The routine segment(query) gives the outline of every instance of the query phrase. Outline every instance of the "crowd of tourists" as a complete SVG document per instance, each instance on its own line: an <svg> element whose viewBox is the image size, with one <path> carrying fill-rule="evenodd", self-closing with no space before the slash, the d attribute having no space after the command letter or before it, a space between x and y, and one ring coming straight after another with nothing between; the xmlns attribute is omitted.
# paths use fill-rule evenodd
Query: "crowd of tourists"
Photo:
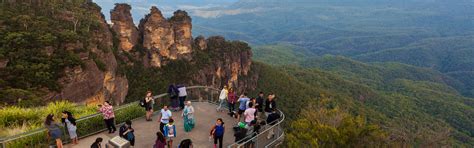
<svg viewBox="0 0 474 148"><path fill-rule="evenodd" d="M236 143L242 143L246 141L252 140L252 142L246 142L246 144L251 144L255 141L254 137L267 126L275 125L280 116L276 109L275 93L267 93L267 97L265 100L265 93L261 92L255 97L250 98L247 93L243 92L238 96L233 87L224 86L219 95L218 102L217 112L225 112L229 115L237 120L237 124L233 125L233 134ZM195 111L191 101L186 101L187 94L185 85L170 85L168 88L168 94L171 103L165 105L160 109L158 118L159 126L159 131L156 132L156 140L153 146L155 148L173 147L174 138L177 137L176 122L173 118L173 112L179 112L183 119L184 131L187 133L192 131L196 124ZM56 123L52 113L46 117L45 126L47 128L50 139L54 139L58 148L63 148L63 143L61 139L63 135L61 128L59 127L64 126L67 131L73 145L78 144L76 121L71 112L65 110L62 114L62 124ZM213 142L214 148L222 148L225 131L224 120L218 117L212 125L209 134L209 141ZM105 125L108 129L108 133L112 134L116 132L115 116L112 104L107 100L99 106L98 112L102 113ZM132 121L128 120L119 128L119 136L128 141L132 147L135 145L135 138L134 129L132 126ZM145 117L146 121L152 121L153 109L155 102L151 91L147 91L143 100L141 100L139 105L143 107L146 112ZM185 148L192 147L192 139L184 139L178 144L178 148ZM91 146L91 148L105 148L102 144L103 138L98 137ZM267 138L269 139L274 136L273 129L270 129Z"/></svg>

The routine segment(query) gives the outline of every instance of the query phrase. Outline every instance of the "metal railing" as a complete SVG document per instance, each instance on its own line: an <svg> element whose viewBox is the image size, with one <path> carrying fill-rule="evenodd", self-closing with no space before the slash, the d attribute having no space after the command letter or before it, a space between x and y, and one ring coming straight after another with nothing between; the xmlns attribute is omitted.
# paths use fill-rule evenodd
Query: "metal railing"
<svg viewBox="0 0 474 148"><path fill-rule="evenodd" d="M228 146L228 148L268 148L275 147L279 144L283 142L284 138L284 131L281 124L282 124L285 119L285 116L282 111L278 110L279 113L281 117L277 120L264 126L263 127L262 132L257 133L253 132L249 134L247 134L247 136L241 140L233 144Z"/></svg>
<svg viewBox="0 0 474 148"><path fill-rule="evenodd" d="M0 139L0 148L15 147L46 147L52 144L53 141L48 139L47 132L45 128L38 129L11 136ZM283 113L279 110L281 117L277 122L277 123L268 127L261 133L253 137L249 137L249 139L245 141L240 141L229 146L229 148L239 147L245 147L252 144L258 147L271 147L283 140L284 133L281 124L285 118ZM102 115L100 112L82 117L76 121L80 130L78 130L78 135L80 139L102 132L107 130L103 123ZM144 117L145 113L144 109L138 105L139 101L135 101L114 108L116 119L115 118L116 125L121 125L127 120L136 120ZM212 87L204 86L191 86L187 88L188 98L187 100L199 102L206 102L214 104L217 104L219 92L220 90ZM160 108L161 105L170 103L170 99L166 98L169 93L164 93L152 97L155 101L154 108ZM267 138L266 136L270 131L274 131L274 136ZM63 140L68 140L65 133L68 132L63 129ZM86 126L91 124L96 126ZM156 113L160 110L158 110L153 113ZM70 141L63 141L66 143Z"/></svg>
<svg viewBox="0 0 474 148"><path fill-rule="evenodd" d="M46 147L52 144L53 140L49 140L47 134L47 130L44 128L41 128L11 136L2 138L0 140L0 148L15 147ZM86 116L82 117L77 120L78 128L79 128L78 133L79 138L87 137L107 130L103 123L102 113L96 113ZM113 108L116 116L115 121L116 125L120 125L124 123L125 120L135 120L144 117L145 113L144 109L138 105L139 101L135 101ZM189 100L196 101L204 101L211 102L217 101L218 89L206 86L191 86L187 87L188 95ZM168 98L164 98L168 96L167 92L152 97L157 103L154 104L154 108L157 108L163 104L169 104L170 102ZM66 144L69 139L65 136L67 131L63 130L63 136L62 138ZM86 124L93 125L97 126L86 126Z"/></svg>

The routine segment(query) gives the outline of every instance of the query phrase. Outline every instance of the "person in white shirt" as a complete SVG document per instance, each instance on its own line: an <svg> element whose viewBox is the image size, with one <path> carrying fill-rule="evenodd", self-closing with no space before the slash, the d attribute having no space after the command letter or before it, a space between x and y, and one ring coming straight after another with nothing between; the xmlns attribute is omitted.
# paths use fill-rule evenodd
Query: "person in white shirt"
<svg viewBox="0 0 474 148"><path fill-rule="evenodd" d="M225 105L225 103L227 99L228 95L228 91L227 86L224 86L219 96L219 105L216 110L219 111L223 111L221 110Z"/></svg>
<svg viewBox="0 0 474 148"><path fill-rule="evenodd" d="M187 96L186 87L183 85L178 85L177 87L179 92L178 95L179 101L179 105L180 109L184 109L185 105L184 103Z"/></svg>
<svg viewBox="0 0 474 148"><path fill-rule="evenodd" d="M167 108L169 107L165 105L161 110L160 112L161 112L160 116L159 117L160 126L160 130L163 134L164 132L164 126L169 123L169 121L172 117L172 112Z"/></svg>

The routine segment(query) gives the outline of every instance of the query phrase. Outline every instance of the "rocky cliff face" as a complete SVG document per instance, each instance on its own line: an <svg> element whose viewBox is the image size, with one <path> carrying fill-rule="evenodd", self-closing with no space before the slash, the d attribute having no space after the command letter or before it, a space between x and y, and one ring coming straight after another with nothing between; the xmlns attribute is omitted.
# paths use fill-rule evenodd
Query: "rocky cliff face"
<svg viewBox="0 0 474 148"><path fill-rule="evenodd" d="M61 92L52 92L48 94L52 100L61 99L67 99L75 102L92 103L98 103L107 100L111 100L117 104L121 103L124 101L128 91L128 81L126 77L117 74L117 62L115 56L111 50L113 45L112 38L112 34L109 30L109 27L99 10L95 9L93 13L100 19L99 27L95 30L90 30L93 31L90 42L85 43L81 42L66 44L64 48L69 48L73 49L78 48L85 48L89 51L79 54L85 66L78 66L65 69L65 77L60 78L59 81L62 87ZM103 63L105 67L100 67L99 63Z"/></svg>
<svg viewBox="0 0 474 148"><path fill-rule="evenodd" d="M106 64L106 70L104 71L99 68L94 60L89 57L83 57L86 64L85 68L78 67L66 69L68 76L60 80L65 87L58 96L65 98L70 98L75 101L86 100L86 102L100 102L114 97L116 103L122 102L127 94L128 86L128 80L123 76L117 75L117 61L122 59L124 51L133 57L133 61L143 61L144 65L159 68L167 63L176 60L183 59L189 62L193 66L199 67L198 71L192 73L188 85L206 85L220 88L225 85L232 86L238 90L255 89L256 83L257 75L249 73L252 54L250 48L246 43L233 41L227 41L222 37L213 37L206 39L200 36L193 40L191 30L192 28L191 19L185 11L177 10L170 19L166 19L158 8L152 6L150 14L146 15L140 22L139 29L136 28L130 14L131 7L126 4L117 4L115 8L111 11L112 29L118 42L118 51L122 52L115 55L111 52L105 52L99 48L111 49L113 45L113 33L108 31L105 22L101 16L101 28L94 33L94 42L89 44L91 51L99 59ZM196 63L202 63L201 58L197 56L199 54L193 54L193 49L211 58L206 64L199 65ZM138 45L140 51L145 51L144 56L130 49Z"/></svg>
<svg viewBox="0 0 474 148"><path fill-rule="evenodd" d="M137 27L133 24L133 19L130 12L131 8L131 6L127 4L116 4L115 8L110 12L111 14L111 20L113 24L112 27L113 31L116 33L116 37L120 40L118 47L120 51L130 52L132 49L138 42L139 33Z"/></svg>
<svg viewBox="0 0 474 148"><path fill-rule="evenodd" d="M44 21L37 20L41 25L36 27L37 33L28 29L29 22L25 21L15 25L16 20L12 20L7 23L0 20L0 34L6 31L10 34L18 35L18 33L33 32L34 38L42 39L35 44L32 38L17 37L23 40L33 41L31 45L25 43L19 45L28 45L23 48L16 44L0 45L2 49L10 49L18 50L18 56L9 55L0 57L0 82L5 78L9 82L0 84L0 97L10 99L7 103L17 104L24 98L31 96L42 102L65 100L80 103L100 103L106 100L110 100L116 104L124 103L128 94L132 101L140 97L148 88L155 88L155 92L165 92L160 88L165 88L169 83L178 82L188 85L205 85L221 88L225 85L229 85L240 90L254 89L258 77L250 72L252 54L250 48L246 43L234 41L227 41L221 37L212 37L206 40L202 35L193 40L191 19L185 11L178 10L167 20L156 7L152 7L150 14L140 21L139 28L135 27L130 13L131 7L126 4L117 4L111 12L112 26L107 24L98 6L89 1L74 3L68 1L64 3L41 3L44 8L56 8L39 14L32 9L28 15L48 18ZM23 67L44 68L29 73ZM20 14L22 10L8 10ZM8 86L9 91L2 91L4 86ZM21 81L29 76L34 78ZM129 84L133 89L129 93ZM42 63L38 63L37 59L41 59ZM32 44L39 46L31 48ZM25 15L25 19L32 18ZM19 25L21 29L15 30ZM33 50L22 51L29 48ZM15 39L12 43L19 41ZM60 25L50 25L59 23ZM17 58L27 56L27 58Z"/></svg>
<svg viewBox="0 0 474 148"><path fill-rule="evenodd" d="M195 52L201 52L212 55L211 61L199 69L197 73L193 75L193 81L200 85L206 85L221 88L225 85L235 88L239 93L245 90L255 90L258 75L254 73L250 73L251 64L252 64L251 58L252 54L250 47L246 43L237 41L226 41L223 37L217 36L206 39L201 36L195 38L194 47L200 50ZM193 60L203 60L198 57L193 57Z"/></svg>
<svg viewBox="0 0 474 148"><path fill-rule="evenodd" d="M150 13L145 18L140 21L139 28L143 38L143 47L147 50L148 58L144 60L146 64L149 63L153 67L161 67L163 61L170 60L174 60L179 58L188 57L187 54L192 52L191 48L192 38L191 31L192 27L191 23L191 19L186 12L182 11L176 11L171 19L165 19L160 10L156 7L152 7Z"/></svg>

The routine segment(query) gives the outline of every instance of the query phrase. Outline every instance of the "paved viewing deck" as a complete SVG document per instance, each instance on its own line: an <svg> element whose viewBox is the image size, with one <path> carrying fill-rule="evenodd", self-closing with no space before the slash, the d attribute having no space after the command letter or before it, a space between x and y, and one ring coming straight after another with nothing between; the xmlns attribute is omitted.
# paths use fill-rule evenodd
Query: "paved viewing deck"
<svg viewBox="0 0 474 148"><path fill-rule="evenodd" d="M181 115L181 111L172 113L175 122L177 133L177 137L173 138L173 147L175 147L184 139L191 139L195 148L206 148L213 147L213 139L209 142L209 135L210 129L215 123L218 118L222 118L225 123L225 132L223 142L225 147L232 148L250 147L251 145L256 148L262 148L275 147L283 141L284 133L281 123L285 120L285 115L279 110L281 118L272 124L268 124L261 129L259 134L247 133L248 136L236 143L234 135L233 127L238 123L236 119L226 115L228 111L220 112L215 111L217 107L214 103L218 101L219 90L215 88L204 86L191 86L187 87L188 99L193 101L192 105L195 110L195 117L196 121L195 128L189 133L184 132L183 119ZM155 112L152 117L153 121L145 121L144 114L144 109L138 106L138 101L134 101L120 106L114 107L116 118L117 130L114 134L109 134L104 125L102 118L102 114L98 113L82 117L77 120L79 137L79 145L66 144L65 147L70 148L87 148L99 137L103 138L103 147L112 138L118 136L119 126L127 119L132 119L132 127L134 128L135 140L135 147L140 148L151 148L154 144L157 137L156 134L159 130L159 124L158 119L160 107L155 106ZM0 139L0 148L19 147L29 147L31 146L42 147L54 146L54 142L46 137L46 129L40 128L34 130ZM157 105L162 104L169 104L168 94L164 93L153 97ZM68 144L68 137L63 134L62 140ZM269 137L266 135L274 135Z"/></svg>
<svg viewBox="0 0 474 148"><path fill-rule="evenodd" d="M234 138L232 128L237 122L236 118L232 118L224 112L216 112L216 106L213 104L205 102L193 102L192 104L195 110L196 126L192 131L188 133L184 132L183 119L181 116L181 111L177 112L173 112L173 118L175 122L177 133L177 137L173 141L173 147L177 146L181 140L186 139L191 139L195 148L208 148L213 146L213 141L209 141L209 134L211 126L215 124L217 118L222 118L225 123L225 128L224 141L223 139L224 147L234 143ZM144 148L150 148L154 145L156 138L156 134L159 130L159 121L158 123L159 112L155 112L153 116L153 121L146 121L145 118L140 118L136 120L132 121L132 126L135 131L135 147ZM97 137L101 137L105 139L103 143L105 143L110 139L118 135L118 131L113 134L109 134L107 130L98 134L84 138L79 140L79 144L73 146L69 144L65 147L76 148L82 148L89 147L94 142Z"/></svg>

